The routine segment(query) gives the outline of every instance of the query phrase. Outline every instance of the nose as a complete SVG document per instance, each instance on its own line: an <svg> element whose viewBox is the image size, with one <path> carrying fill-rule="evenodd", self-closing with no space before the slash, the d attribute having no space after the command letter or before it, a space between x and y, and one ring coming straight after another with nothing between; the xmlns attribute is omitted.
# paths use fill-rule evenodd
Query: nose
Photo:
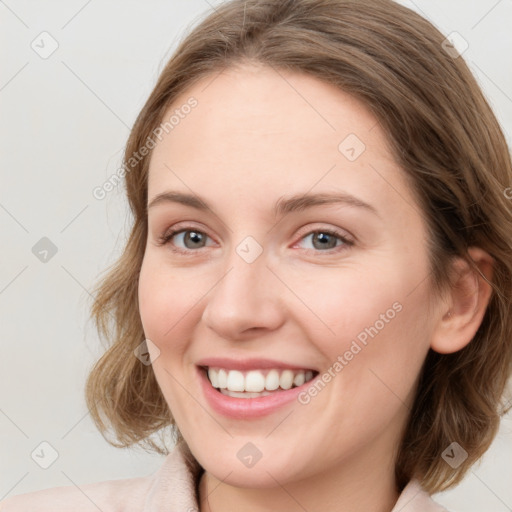
<svg viewBox="0 0 512 512"><path fill-rule="evenodd" d="M245 261L235 253L224 273L206 296L206 305L203 311L202 318L206 326L213 330L219 336L225 339L234 340L249 339L255 336L261 336L262 332L278 329L285 321L284 305L280 299L283 295L282 284L268 267L263 254L251 263Z"/></svg>

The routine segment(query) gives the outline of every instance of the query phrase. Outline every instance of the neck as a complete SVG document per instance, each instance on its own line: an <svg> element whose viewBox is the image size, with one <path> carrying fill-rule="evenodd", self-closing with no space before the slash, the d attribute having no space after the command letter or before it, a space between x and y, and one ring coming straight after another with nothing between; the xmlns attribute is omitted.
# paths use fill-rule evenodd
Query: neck
<svg viewBox="0 0 512 512"><path fill-rule="evenodd" d="M287 510L287 512L349 512L391 512L399 496L395 484L393 454L380 454L368 449L365 456L359 450L350 460L344 459L335 467L326 468L324 473L282 484L276 481L276 486L271 488L248 488L236 487L223 482L207 471L202 474L199 484L200 512L233 512L241 510L249 510L253 512L267 512L271 510Z"/></svg>

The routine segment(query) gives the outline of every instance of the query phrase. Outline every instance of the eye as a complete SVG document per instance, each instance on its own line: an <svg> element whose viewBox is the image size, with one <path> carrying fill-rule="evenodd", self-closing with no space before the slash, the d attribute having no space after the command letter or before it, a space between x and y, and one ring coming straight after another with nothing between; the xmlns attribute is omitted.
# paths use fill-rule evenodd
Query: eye
<svg viewBox="0 0 512 512"><path fill-rule="evenodd" d="M206 242L209 237L206 233L192 227L188 228L181 228L171 229L158 238L158 245L172 245L171 251L179 253L187 253L194 252L195 249L201 249L206 247ZM301 241L310 238L313 246L313 249L306 248L309 250L325 252L345 250L350 247L355 243L342 233L331 229L319 229L311 231L301 238ZM185 246L180 247L181 243Z"/></svg>
<svg viewBox="0 0 512 512"><path fill-rule="evenodd" d="M339 250L345 250L349 247L354 245L354 242L340 232L330 229L319 229L310 232L301 238L301 240L305 240L310 239L313 247L312 250L318 250L322 252L326 252L336 248L335 253Z"/></svg>
<svg viewBox="0 0 512 512"><path fill-rule="evenodd" d="M173 246L172 251L185 253L195 249L200 249L204 247L208 236L203 232L199 230L191 228L182 228L168 231L158 238L158 245L165 245L170 244ZM176 242L171 243L174 238L178 244L184 244L184 247L176 247Z"/></svg>

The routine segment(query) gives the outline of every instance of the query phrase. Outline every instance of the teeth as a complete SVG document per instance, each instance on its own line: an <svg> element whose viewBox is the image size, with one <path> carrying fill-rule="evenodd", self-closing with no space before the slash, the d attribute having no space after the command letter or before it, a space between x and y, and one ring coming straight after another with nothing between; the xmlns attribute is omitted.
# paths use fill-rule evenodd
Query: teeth
<svg viewBox="0 0 512 512"><path fill-rule="evenodd" d="M266 377L265 382L265 388L270 391L273 391L279 388L280 382L279 372L278 371L273 369L274 370L270 370Z"/></svg>
<svg viewBox="0 0 512 512"><path fill-rule="evenodd" d="M257 371L251 371L246 374L245 380L245 387L241 391L254 392L260 392L264 390L265 386L266 380L262 373ZM243 379L243 373L242 376ZM230 389L228 385L229 390Z"/></svg>
<svg viewBox="0 0 512 512"><path fill-rule="evenodd" d="M227 389L232 391L236 391L241 392L245 390L245 381L243 373L239 371L235 370L231 370L228 374L227 381Z"/></svg>
<svg viewBox="0 0 512 512"><path fill-rule="evenodd" d="M230 391L226 389L221 389L220 392L225 395L228 396L238 398L253 398L266 396L272 394L271 392L265 391L261 393L255 392L238 392Z"/></svg>
<svg viewBox="0 0 512 512"><path fill-rule="evenodd" d="M305 383L305 374L304 372L300 372L296 374L294 378L293 383L295 386L299 386Z"/></svg>
<svg viewBox="0 0 512 512"><path fill-rule="evenodd" d="M208 371L208 376L213 387L217 388L221 387L219 385L219 372L212 371L210 368Z"/></svg>
<svg viewBox="0 0 512 512"><path fill-rule="evenodd" d="M279 389L287 390L293 387L300 386L313 379L313 371L309 370L302 370L294 371L289 369L283 370L272 369L270 370L252 370L245 373L238 370L227 370L220 368L208 368L208 377L213 387L220 389L222 393L229 396L249 398L257 396L266 396L269 391L274 391Z"/></svg>
<svg viewBox="0 0 512 512"><path fill-rule="evenodd" d="M226 388L227 386L227 374L225 370L221 368L218 372L217 377L217 386L215 387L222 388Z"/></svg>
<svg viewBox="0 0 512 512"><path fill-rule="evenodd" d="M280 387L286 390L291 388L293 384L294 374L291 370L284 370L281 375L280 378Z"/></svg>

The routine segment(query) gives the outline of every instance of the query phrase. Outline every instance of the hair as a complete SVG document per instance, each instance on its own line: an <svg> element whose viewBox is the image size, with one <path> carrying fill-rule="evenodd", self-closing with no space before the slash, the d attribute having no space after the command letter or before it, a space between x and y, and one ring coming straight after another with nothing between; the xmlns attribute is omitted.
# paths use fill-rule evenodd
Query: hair
<svg viewBox="0 0 512 512"><path fill-rule="evenodd" d="M482 322L470 343L456 353L440 354L430 348L420 372L413 404L396 453L395 476L397 490L401 492L411 478L417 478L429 494L441 491L458 484L472 465L485 453L499 430L500 417L511 409L503 404L512 365L512 212L507 191L512 184L512 164L506 141L497 119L462 57L445 52L444 37L426 18L390 0L232 0L218 6L183 39L162 71L155 86L135 122L124 152L125 166L151 138L175 98L199 80L245 63L269 66L275 70L303 73L334 85L363 102L377 118L386 136L394 157L404 171L428 225L431 288L437 292L451 286L449 267L454 257L461 257L483 277L466 250L472 246L480 247L493 257L492 293ZM94 422L106 440L117 448L138 444L162 454L170 453L166 445L154 442L149 436L170 429L177 441L182 439L150 366L143 365L132 353L145 339L138 307L138 280L147 238L147 189L150 153L131 164L125 179L127 197L133 219L124 252L97 282L91 311L101 338L106 339L109 348L93 367L86 382L86 400ZM466 450L467 458L454 469L440 455L454 440ZM115 440L105 437L112 430Z"/></svg>

